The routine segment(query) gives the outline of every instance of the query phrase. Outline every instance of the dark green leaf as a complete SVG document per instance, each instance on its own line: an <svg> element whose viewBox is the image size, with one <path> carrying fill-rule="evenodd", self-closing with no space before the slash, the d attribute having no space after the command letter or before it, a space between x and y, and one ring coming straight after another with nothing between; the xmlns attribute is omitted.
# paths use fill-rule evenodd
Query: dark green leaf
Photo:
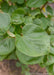
<svg viewBox="0 0 54 75"><path fill-rule="evenodd" d="M47 71L49 74L50 75L54 75L54 64L51 65L46 67Z"/></svg>
<svg viewBox="0 0 54 75"><path fill-rule="evenodd" d="M7 13L9 11L9 7L10 7L8 3L7 2L3 2L1 5L1 9L2 11Z"/></svg>

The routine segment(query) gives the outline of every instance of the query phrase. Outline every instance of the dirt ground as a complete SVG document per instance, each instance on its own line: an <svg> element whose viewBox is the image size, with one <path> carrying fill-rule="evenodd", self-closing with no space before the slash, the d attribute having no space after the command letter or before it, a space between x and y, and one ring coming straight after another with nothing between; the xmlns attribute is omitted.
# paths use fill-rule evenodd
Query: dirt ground
<svg viewBox="0 0 54 75"><path fill-rule="evenodd" d="M5 60L2 62L0 62L0 75L22 75L21 72L21 68L19 67L18 69L15 64L16 64L16 61L12 60L8 61L9 60ZM29 65L31 75L47 75L46 72L45 68L42 68L38 65L31 65L33 66ZM37 74L38 73L40 74Z"/></svg>

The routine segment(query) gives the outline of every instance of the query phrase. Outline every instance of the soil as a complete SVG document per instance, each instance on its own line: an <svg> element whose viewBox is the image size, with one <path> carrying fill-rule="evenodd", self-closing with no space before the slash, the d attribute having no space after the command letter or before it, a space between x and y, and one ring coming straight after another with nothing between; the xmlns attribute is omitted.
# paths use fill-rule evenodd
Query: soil
<svg viewBox="0 0 54 75"><path fill-rule="evenodd" d="M7 60L2 61L4 62L0 62L0 75L22 75L21 72L21 68L19 67L18 69L15 64L16 64L16 61L12 60L7 61L9 60ZM46 69L45 68L41 68L40 66L36 64L37 65L29 65L31 75L47 75ZM24 75L24 74L23 73L23 75Z"/></svg>

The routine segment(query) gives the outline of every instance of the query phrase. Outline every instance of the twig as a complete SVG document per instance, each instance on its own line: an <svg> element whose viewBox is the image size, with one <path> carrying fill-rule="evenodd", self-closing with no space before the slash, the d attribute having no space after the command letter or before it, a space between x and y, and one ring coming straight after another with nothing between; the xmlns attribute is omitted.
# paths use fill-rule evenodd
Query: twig
<svg viewBox="0 0 54 75"><path fill-rule="evenodd" d="M40 10L41 10L48 4L48 0L41 8Z"/></svg>

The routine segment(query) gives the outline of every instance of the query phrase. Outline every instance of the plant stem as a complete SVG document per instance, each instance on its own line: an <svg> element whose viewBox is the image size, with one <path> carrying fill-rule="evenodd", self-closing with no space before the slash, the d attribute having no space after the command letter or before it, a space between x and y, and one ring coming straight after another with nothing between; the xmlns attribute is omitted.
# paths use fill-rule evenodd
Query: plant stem
<svg viewBox="0 0 54 75"><path fill-rule="evenodd" d="M41 8L40 10L41 10L48 4L48 0Z"/></svg>

